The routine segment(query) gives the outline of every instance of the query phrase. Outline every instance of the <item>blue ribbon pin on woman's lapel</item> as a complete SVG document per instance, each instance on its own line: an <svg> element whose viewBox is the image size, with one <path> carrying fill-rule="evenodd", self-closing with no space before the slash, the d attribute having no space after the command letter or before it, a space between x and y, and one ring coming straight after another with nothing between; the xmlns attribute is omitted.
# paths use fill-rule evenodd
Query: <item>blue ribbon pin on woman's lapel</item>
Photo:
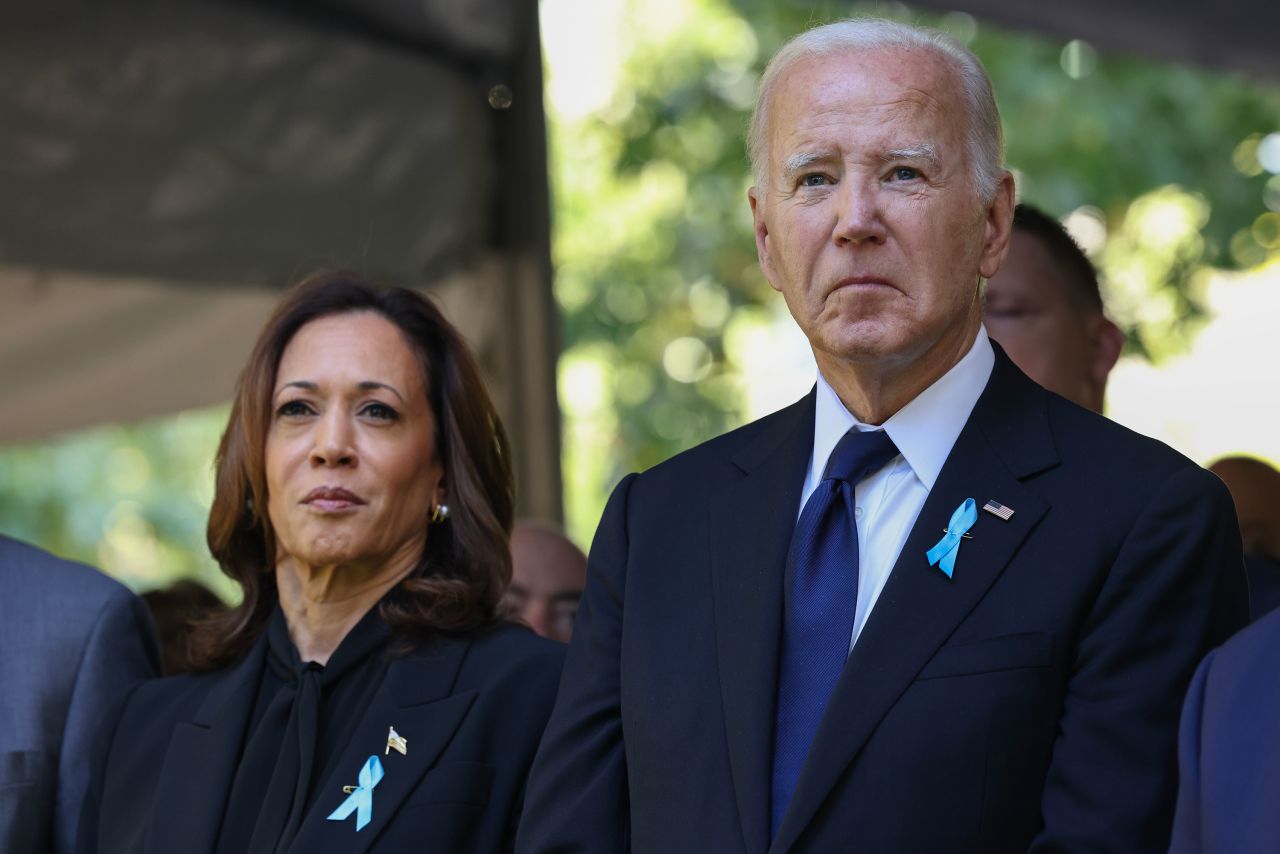
<svg viewBox="0 0 1280 854"><path fill-rule="evenodd" d="M944 535L926 554L930 566L936 565L949 578L953 577L956 558L961 540L977 520L976 501L972 498L968 498L953 512Z"/></svg>
<svg viewBox="0 0 1280 854"><path fill-rule="evenodd" d="M384 777L384 769L378 756L372 754L365 762L358 775L358 785L354 787L345 787L349 792L347 799L326 818L332 821L341 821L346 819L352 812L356 812L356 832L362 830L371 820L373 790Z"/></svg>

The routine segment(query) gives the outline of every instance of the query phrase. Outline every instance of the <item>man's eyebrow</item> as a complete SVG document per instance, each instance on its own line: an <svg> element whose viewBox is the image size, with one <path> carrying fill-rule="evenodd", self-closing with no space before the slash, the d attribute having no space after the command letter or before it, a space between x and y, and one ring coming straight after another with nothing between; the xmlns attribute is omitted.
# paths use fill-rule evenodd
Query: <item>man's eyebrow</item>
<svg viewBox="0 0 1280 854"><path fill-rule="evenodd" d="M404 397L396 388L388 384L371 380L366 380L358 383L358 388L363 391L375 389L387 389L397 396L403 403ZM277 392L286 388L300 388L308 391L315 392L319 390L318 384L314 382L305 380L296 380L284 384Z"/></svg>
<svg viewBox="0 0 1280 854"><path fill-rule="evenodd" d="M783 176L792 176L807 169L816 163L829 159L829 155L815 152L800 152L787 157L782 166Z"/></svg>
<svg viewBox="0 0 1280 854"><path fill-rule="evenodd" d="M889 150L880 155L880 159L885 163L902 160L922 160L937 168L939 161L935 147L930 143L923 143L919 145Z"/></svg>

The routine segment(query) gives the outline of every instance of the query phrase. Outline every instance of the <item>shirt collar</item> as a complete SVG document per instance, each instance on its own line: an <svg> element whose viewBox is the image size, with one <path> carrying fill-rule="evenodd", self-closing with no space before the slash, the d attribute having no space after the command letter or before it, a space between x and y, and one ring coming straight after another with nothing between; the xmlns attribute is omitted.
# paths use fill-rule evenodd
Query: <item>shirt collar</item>
<svg viewBox="0 0 1280 854"><path fill-rule="evenodd" d="M932 489L944 463L990 377L994 364L994 353L985 329L980 325L974 343L964 357L946 373L886 421L883 426L914 473L927 489ZM819 371L817 381L814 446L810 475L811 482L816 483L821 479L829 457L838 441L849 429L874 430L879 428L859 422L847 409Z"/></svg>

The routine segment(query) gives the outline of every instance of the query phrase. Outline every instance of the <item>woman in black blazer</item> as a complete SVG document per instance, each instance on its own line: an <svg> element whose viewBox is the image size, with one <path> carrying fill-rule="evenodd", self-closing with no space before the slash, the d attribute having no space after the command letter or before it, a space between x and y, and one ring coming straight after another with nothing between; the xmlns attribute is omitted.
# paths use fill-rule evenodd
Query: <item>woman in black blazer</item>
<svg viewBox="0 0 1280 854"><path fill-rule="evenodd" d="M529 764L554 700L562 649L502 620L498 606L511 569L507 541L514 509L505 434L465 344L430 302L408 290L376 288L349 272L314 275L289 293L265 327L241 377L219 454L208 536L212 554L245 592L241 605L199 628L194 648L206 672L150 682L134 691L100 749L97 774L80 833L81 851L261 854L265 852L497 852L511 849Z"/></svg>

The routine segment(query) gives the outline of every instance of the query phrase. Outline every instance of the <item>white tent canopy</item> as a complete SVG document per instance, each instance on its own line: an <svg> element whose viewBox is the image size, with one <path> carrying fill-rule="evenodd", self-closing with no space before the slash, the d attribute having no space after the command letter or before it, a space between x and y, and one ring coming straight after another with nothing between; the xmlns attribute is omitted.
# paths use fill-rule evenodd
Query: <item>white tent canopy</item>
<svg viewBox="0 0 1280 854"><path fill-rule="evenodd" d="M27 440L99 422L132 420L226 400L262 322L284 287L317 267L343 266L431 291L476 348L513 434L522 513L559 517L558 418L554 389L555 319L550 289L546 167L536 9L532 0L442 0L312 4L175 0L161 4L19 0L0 14L0 249L0 442Z"/></svg>

